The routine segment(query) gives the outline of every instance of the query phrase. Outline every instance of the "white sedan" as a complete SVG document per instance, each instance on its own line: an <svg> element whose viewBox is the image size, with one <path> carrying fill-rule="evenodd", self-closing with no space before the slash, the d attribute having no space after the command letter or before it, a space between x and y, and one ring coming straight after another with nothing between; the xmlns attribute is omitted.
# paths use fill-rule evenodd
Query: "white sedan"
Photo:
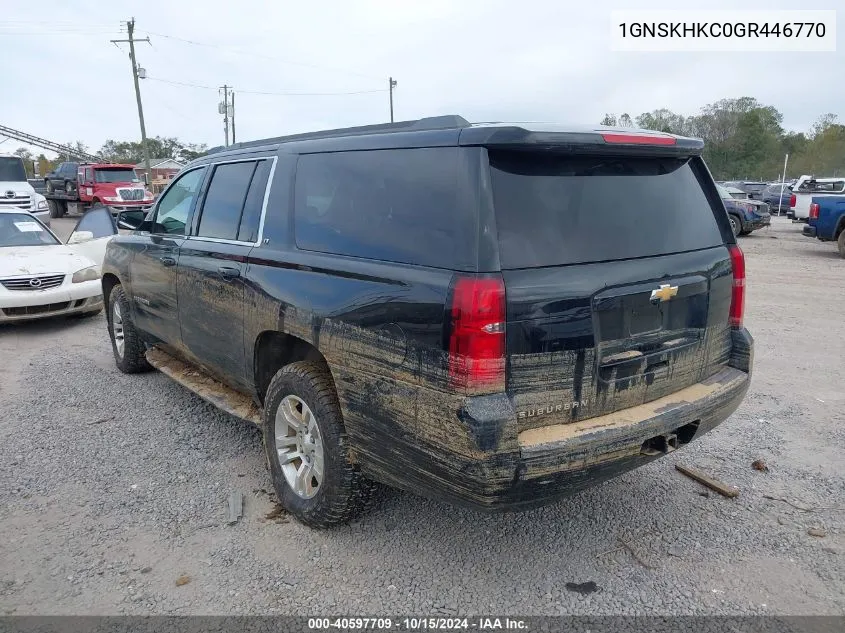
<svg viewBox="0 0 845 633"><path fill-rule="evenodd" d="M0 210L0 323L69 314L92 315L99 313L103 306L100 270L108 241L118 232L107 208L101 207L90 210L82 217L65 245L39 220L27 212Z"/></svg>

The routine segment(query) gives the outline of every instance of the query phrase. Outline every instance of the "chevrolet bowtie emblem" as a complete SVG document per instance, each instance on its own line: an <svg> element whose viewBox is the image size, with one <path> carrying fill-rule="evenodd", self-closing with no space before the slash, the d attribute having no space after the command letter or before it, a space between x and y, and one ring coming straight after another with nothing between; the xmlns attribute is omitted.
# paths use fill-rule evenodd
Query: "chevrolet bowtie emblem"
<svg viewBox="0 0 845 633"><path fill-rule="evenodd" d="M661 284L658 289L652 290L650 297L651 302L658 302L656 301L664 302L669 300L678 294L678 286L672 286L668 284Z"/></svg>

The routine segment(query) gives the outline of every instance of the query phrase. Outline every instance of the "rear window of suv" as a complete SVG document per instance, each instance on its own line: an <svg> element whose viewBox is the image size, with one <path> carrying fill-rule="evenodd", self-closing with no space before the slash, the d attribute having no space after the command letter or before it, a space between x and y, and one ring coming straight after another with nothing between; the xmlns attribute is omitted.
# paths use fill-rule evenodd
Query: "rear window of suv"
<svg viewBox="0 0 845 633"><path fill-rule="evenodd" d="M499 237L501 267L507 269L552 266L638 258L708 248L724 244L714 213L690 164L691 159L599 156L567 156L539 153L490 151L490 162L494 203Z"/></svg>

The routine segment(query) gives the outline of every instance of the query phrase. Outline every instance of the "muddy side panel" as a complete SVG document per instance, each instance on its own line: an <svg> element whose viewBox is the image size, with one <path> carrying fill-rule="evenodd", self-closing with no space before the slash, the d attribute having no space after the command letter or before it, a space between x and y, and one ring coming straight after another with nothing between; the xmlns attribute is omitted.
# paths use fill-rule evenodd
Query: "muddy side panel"
<svg viewBox="0 0 845 633"><path fill-rule="evenodd" d="M189 237L181 246L177 270L177 286L179 323L184 351L197 364L232 387L248 389L250 384L245 367L244 348L241 334L244 316L244 281L242 277L245 267L246 257L252 246L207 241Z"/></svg>
<svg viewBox="0 0 845 633"><path fill-rule="evenodd" d="M347 430L357 457L367 470L397 469L407 472L420 466L413 455L403 454L405 449L427 445L423 453L442 461L453 453L472 454L474 441L456 429L463 398L447 393L448 382L446 354L443 350L443 321L452 272L428 269L424 271L385 263L345 260L323 255L258 250L253 251L246 275L245 336L254 342L262 332L275 331L293 335L314 345L327 360L335 381Z"/></svg>

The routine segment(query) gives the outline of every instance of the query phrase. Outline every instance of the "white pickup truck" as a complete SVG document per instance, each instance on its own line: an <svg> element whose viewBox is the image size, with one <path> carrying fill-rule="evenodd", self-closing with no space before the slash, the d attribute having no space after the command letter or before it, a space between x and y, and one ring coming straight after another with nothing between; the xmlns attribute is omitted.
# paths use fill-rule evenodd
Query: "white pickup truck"
<svg viewBox="0 0 845 633"><path fill-rule="evenodd" d="M0 209L8 209L18 211L27 211L33 214L46 225L50 225L50 216L46 199L43 195L36 193L33 187L28 182L23 161L19 156L12 154L0 154Z"/></svg>
<svg viewBox="0 0 845 633"><path fill-rule="evenodd" d="M790 203L790 214L794 220L805 222L809 219L810 204L814 195L845 195L845 177L825 178L817 178L807 175L800 177L793 187Z"/></svg>

